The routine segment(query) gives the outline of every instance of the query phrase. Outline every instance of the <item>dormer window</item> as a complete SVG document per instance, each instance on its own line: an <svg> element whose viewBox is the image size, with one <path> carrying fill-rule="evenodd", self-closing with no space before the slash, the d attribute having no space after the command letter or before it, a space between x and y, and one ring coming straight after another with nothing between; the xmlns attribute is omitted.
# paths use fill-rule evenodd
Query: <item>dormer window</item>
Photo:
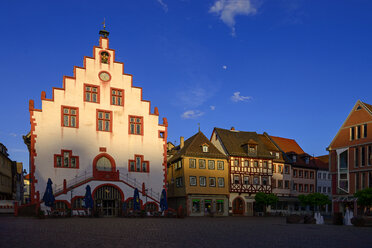
<svg viewBox="0 0 372 248"><path fill-rule="evenodd" d="M205 153L208 152L208 146L207 145L203 145L202 148L204 153L205 151Z"/></svg>
<svg viewBox="0 0 372 248"><path fill-rule="evenodd" d="M256 146L252 145L249 145L249 153L256 153Z"/></svg>
<svg viewBox="0 0 372 248"><path fill-rule="evenodd" d="M306 164L309 164L309 157L305 157L305 160Z"/></svg>
<svg viewBox="0 0 372 248"><path fill-rule="evenodd" d="M296 162L297 157L295 156L297 155L293 155L292 158L293 162Z"/></svg>
<svg viewBox="0 0 372 248"><path fill-rule="evenodd" d="M247 152L249 156L256 156L257 154L257 147L258 143L255 140L251 139L245 143L244 142L241 146L245 152Z"/></svg>
<svg viewBox="0 0 372 248"><path fill-rule="evenodd" d="M276 159L279 159L279 152L277 152L275 153Z"/></svg>

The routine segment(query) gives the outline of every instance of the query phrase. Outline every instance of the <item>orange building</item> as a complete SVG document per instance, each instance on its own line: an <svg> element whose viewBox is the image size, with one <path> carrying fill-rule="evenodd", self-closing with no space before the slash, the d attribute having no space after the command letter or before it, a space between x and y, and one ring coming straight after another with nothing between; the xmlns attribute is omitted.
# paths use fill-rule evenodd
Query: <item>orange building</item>
<svg viewBox="0 0 372 248"><path fill-rule="evenodd" d="M169 154L173 155L168 161L167 177L168 193L168 203L171 208L177 208L181 206L185 209L188 216L202 216L211 212L217 215L228 216L228 201L229 197L228 182L228 168L227 157L223 154L207 139L203 133L199 132L185 141L182 136L179 146L173 148Z"/></svg>
<svg viewBox="0 0 372 248"><path fill-rule="evenodd" d="M327 149L329 152L330 170L332 178L333 212L344 212L347 207L354 208L354 214L357 214L356 200L353 196L355 192L372 186L372 105L367 104L358 100L354 106L339 130Z"/></svg>

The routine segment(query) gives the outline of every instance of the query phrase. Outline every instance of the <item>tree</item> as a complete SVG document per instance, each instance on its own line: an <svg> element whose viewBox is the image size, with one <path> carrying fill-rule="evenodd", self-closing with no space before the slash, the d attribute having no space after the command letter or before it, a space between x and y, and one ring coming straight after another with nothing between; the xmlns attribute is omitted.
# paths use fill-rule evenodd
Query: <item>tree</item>
<svg viewBox="0 0 372 248"><path fill-rule="evenodd" d="M263 209L266 214L266 210L267 206L272 205L273 205L278 201L278 197L272 193L268 194L262 193L264 192L260 192L255 195L255 201L259 208L260 206L261 210L263 207Z"/></svg>
<svg viewBox="0 0 372 248"><path fill-rule="evenodd" d="M372 204L372 188L367 188L356 192L354 195L357 199L358 206L359 205L367 208L367 211L371 208Z"/></svg>
<svg viewBox="0 0 372 248"><path fill-rule="evenodd" d="M310 193L312 194L304 195L299 195L298 198L302 206L323 206L331 203L331 202L327 196L323 194L319 193Z"/></svg>

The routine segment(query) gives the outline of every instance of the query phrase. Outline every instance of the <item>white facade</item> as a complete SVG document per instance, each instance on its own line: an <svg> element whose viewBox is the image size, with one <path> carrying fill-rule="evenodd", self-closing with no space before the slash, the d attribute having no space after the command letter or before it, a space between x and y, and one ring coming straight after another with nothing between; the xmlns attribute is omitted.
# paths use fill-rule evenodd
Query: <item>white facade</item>
<svg viewBox="0 0 372 248"><path fill-rule="evenodd" d="M90 185L93 193L101 184L114 184L123 192L125 200L133 195L133 188L137 187L140 192L144 182L150 201L159 201L158 195L165 186L166 166L166 152L167 120L163 118L163 124L159 124L159 116L157 108L152 113L150 102L142 99L142 88L132 86L132 75L124 74L124 64L115 61L115 51L109 48L109 39L100 37L100 46L93 49L93 57L84 57L84 67L74 67L74 77L64 77L63 88L53 88L53 98L48 100L42 91L42 110L35 109L31 100L30 103L31 129L31 175L32 181L31 192L32 202L43 196L49 177L53 183L53 189L57 195L56 199L70 201L72 193L67 191L73 190L73 196L84 196L86 184ZM83 183L86 180L90 182Z"/></svg>
<svg viewBox="0 0 372 248"><path fill-rule="evenodd" d="M328 170L323 170L319 169L317 172L317 185L316 192L318 192L327 195L331 200L331 187L332 185L331 180L331 176Z"/></svg>

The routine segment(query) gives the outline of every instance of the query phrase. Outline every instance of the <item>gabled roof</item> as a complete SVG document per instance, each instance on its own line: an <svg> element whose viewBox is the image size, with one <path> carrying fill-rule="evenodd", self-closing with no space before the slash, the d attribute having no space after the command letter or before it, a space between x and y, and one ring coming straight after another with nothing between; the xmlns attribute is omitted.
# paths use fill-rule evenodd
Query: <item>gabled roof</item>
<svg viewBox="0 0 372 248"><path fill-rule="evenodd" d="M369 109L369 111L372 115L372 105L368 104L364 102L361 102L365 107L368 111Z"/></svg>
<svg viewBox="0 0 372 248"><path fill-rule="evenodd" d="M218 135L223 145L227 152L230 156L251 157L274 158L276 156L271 155L269 149L265 145L264 141L265 137L260 138L260 136L255 132L247 132L243 131L229 130L218 128L214 128L214 132ZM242 145L252 142L257 143L257 156L249 156L247 152Z"/></svg>
<svg viewBox="0 0 372 248"><path fill-rule="evenodd" d="M185 141L184 144L183 148L180 149L180 146L175 147L176 153L169 161L169 163L171 163L179 159L184 156L196 157L215 158L227 159L227 157L216 148L203 133L199 131L199 132L194 135ZM206 145L205 144L209 145L208 152L203 152L202 147L202 145Z"/></svg>
<svg viewBox="0 0 372 248"><path fill-rule="evenodd" d="M303 150L294 139L282 138L283 137L270 136L270 137L276 144L287 156L287 161L288 159L291 161L292 165L302 167L311 168L315 168L316 164L315 160L308 154L303 151ZM297 155L296 158L296 162L293 161L291 155ZM306 161L306 157L309 159L307 164Z"/></svg>
<svg viewBox="0 0 372 248"><path fill-rule="evenodd" d="M283 137L270 136L275 143L286 153L291 153L302 154L306 154L294 139L282 138Z"/></svg>
<svg viewBox="0 0 372 248"><path fill-rule="evenodd" d="M329 150L333 148L331 147L339 134L341 130L345 125L352 114L357 108L358 106L362 106L372 117L372 105L366 103L359 100L357 100L357 101L352 109L349 113L347 117L343 123L334 137L330 143L330 145L325 149Z"/></svg>
<svg viewBox="0 0 372 248"><path fill-rule="evenodd" d="M325 170L329 170L329 164L328 166L329 161L328 158L329 160L329 155L322 155L324 156L319 156L314 158L315 165L318 169Z"/></svg>
<svg viewBox="0 0 372 248"><path fill-rule="evenodd" d="M266 147L270 152L274 152L273 156L275 156L274 160L272 161L276 162L280 162L281 163L286 162L286 161L282 153L273 143L270 139L266 132L263 134L258 134L259 137ZM276 158L276 154L274 154L278 152L279 154L279 158Z"/></svg>

